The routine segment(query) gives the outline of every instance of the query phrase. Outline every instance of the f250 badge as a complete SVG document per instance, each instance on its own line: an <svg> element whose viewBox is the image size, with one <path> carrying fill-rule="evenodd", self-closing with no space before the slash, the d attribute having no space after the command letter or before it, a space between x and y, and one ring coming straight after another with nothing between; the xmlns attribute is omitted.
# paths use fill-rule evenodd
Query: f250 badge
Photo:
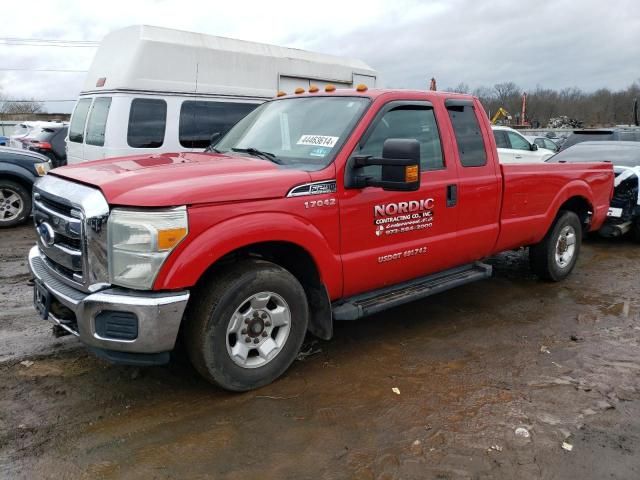
<svg viewBox="0 0 640 480"><path fill-rule="evenodd" d="M374 216L375 236L391 235L432 228L434 219L433 211L435 206L435 202L433 198L426 198L428 199L414 200L403 202L374 205Z"/></svg>

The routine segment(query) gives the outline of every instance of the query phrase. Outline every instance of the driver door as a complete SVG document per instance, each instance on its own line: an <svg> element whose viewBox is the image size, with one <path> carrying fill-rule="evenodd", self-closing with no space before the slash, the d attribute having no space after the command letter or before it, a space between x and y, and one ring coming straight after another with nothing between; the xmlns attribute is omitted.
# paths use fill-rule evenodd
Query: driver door
<svg viewBox="0 0 640 480"><path fill-rule="evenodd" d="M456 261L456 234L458 214L457 201L457 167L455 162L442 153L451 149L442 146L438 126L446 120L438 118L432 104L425 101L390 101L382 107L352 153L352 157L362 155L381 157L384 141L390 138L416 139L420 142L421 163L421 185L418 191L387 191L377 187L367 187L359 189L344 189L340 194L341 253L343 262L344 296L350 296L426 275L453 266ZM379 166L367 166L364 173L368 175L379 176Z"/></svg>

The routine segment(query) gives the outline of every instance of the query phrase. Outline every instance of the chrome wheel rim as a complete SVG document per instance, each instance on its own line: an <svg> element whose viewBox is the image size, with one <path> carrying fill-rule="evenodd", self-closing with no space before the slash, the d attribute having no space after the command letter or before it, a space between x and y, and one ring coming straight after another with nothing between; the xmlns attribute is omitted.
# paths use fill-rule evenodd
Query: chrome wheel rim
<svg viewBox="0 0 640 480"><path fill-rule="evenodd" d="M573 226L567 225L561 230L556 243L555 256L555 261L560 268L566 268L571 262L575 254L576 246L576 232Z"/></svg>
<svg viewBox="0 0 640 480"><path fill-rule="evenodd" d="M17 192L9 188L0 188L0 222L8 222L17 218L22 214L24 207L24 202Z"/></svg>
<svg viewBox="0 0 640 480"><path fill-rule="evenodd" d="M234 363L244 368L256 368L264 366L272 361L282 350L288 338L291 327L291 313L287 302L278 294L271 292L259 292L244 300L236 310L228 322L226 340L227 352Z"/></svg>

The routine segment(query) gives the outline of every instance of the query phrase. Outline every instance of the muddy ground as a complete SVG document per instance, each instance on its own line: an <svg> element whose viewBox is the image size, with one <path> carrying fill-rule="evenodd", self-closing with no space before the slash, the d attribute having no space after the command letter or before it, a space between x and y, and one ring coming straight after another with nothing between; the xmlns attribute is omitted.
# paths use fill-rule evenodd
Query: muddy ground
<svg viewBox="0 0 640 480"><path fill-rule="evenodd" d="M260 390L243 394L228 394L201 381L181 355L166 367L140 369L110 365L93 357L72 337L56 339L33 311L25 257L34 239L31 227L0 231L0 478L43 478L388 479L399 478L640 479L640 246L627 241L587 240L575 273L562 284L541 283L528 272L526 252L514 252L491 259L496 271L493 279L461 288L357 322L338 324L332 342L309 341L305 347L311 354L296 362L284 378Z"/></svg>

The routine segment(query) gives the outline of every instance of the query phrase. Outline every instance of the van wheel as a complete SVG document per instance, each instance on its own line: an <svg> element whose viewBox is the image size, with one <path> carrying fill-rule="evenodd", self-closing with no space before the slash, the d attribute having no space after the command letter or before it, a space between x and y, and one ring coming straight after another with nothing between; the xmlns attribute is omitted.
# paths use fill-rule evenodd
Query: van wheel
<svg viewBox="0 0 640 480"><path fill-rule="evenodd" d="M11 227L25 222L31 212L32 204L30 192L20 184L9 180L0 179L0 228L7 227Z"/></svg>
<svg viewBox="0 0 640 480"><path fill-rule="evenodd" d="M545 280L557 282L567 277L573 269L577 261L582 241L582 227L579 217L572 211L561 211L552 227L543 240L539 243L530 247L529 251L530 263L533 272Z"/></svg>
<svg viewBox="0 0 640 480"><path fill-rule="evenodd" d="M194 367L205 379L228 390L245 391L269 384L284 373L296 358L306 334L309 314L307 300L303 287L293 275L286 270L272 263L258 260L247 260L212 276L193 292L192 301L187 313L185 333L187 350Z"/></svg>

